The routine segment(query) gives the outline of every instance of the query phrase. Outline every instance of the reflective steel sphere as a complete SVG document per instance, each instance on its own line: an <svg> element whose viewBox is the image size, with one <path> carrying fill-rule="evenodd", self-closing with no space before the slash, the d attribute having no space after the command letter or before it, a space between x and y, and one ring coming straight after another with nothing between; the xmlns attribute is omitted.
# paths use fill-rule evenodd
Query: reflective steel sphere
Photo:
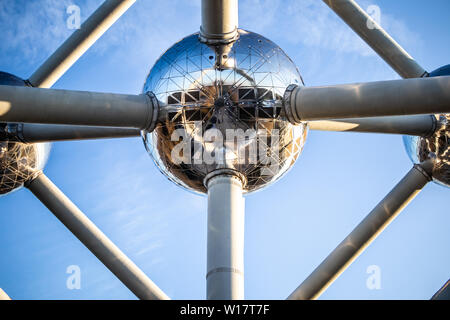
<svg viewBox="0 0 450 320"><path fill-rule="evenodd" d="M288 122L282 108L282 97L288 85L292 84L303 85L302 79L295 65L279 47L269 40L257 34L241 30L239 40L227 45L210 46L200 41L198 34L190 35L174 45L160 57L150 72L144 87L144 92L153 92L161 105L162 120L151 133L143 132L145 146L159 168L170 180L183 187L194 192L205 193L204 179L207 174L218 169L229 169L237 171L246 177L247 182L243 191L247 193L263 188L280 178L294 164L304 145L307 133L306 124L294 126Z"/></svg>
<svg viewBox="0 0 450 320"><path fill-rule="evenodd" d="M50 144L46 143L27 144L15 141L17 139L12 139L14 134L11 129L15 127L13 124L0 123L0 196L18 189L27 181L32 178L38 171L43 169L48 157L50 149ZM25 81L13 75L4 72L0 72L0 85L26 86Z"/></svg>
<svg viewBox="0 0 450 320"><path fill-rule="evenodd" d="M431 159L433 164L432 173L433 181L444 186L450 187L450 114L446 114L444 115L436 115L437 120L438 118L437 128L434 134L430 137L404 136L403 139L406 150L410 158L414 163L418 164Z"/></svg>

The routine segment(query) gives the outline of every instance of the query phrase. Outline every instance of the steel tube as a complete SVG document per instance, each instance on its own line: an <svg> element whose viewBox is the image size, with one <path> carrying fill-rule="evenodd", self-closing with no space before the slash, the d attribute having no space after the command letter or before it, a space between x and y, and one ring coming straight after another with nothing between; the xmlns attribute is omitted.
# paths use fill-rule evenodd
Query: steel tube
<svg viewBox="0 0 450 320"><path fill-rule="evenodd" d="M317 299L326 288L332 284L339 276L393 220L403 209L423 188L430 180L429 176L422 167L415 165L407 174L392 190L366 217L333 251L287 299L298 300Z"/></svg>
<svg viewBox="0 0 450 320"><path fill-rule="evenodd" d="M106 0L79 28L36 70L28 80L33 87L49 88L83 55L98 39L102 34L106 32L109 28L136 0Z"/></svg>
<svg viewBox="0 0 450 320"><path fill-rule="evenodd" d="M434 132L436 128L436 118L432 115L415 115L413 116L397 116L389 117L367 118L344 119L334 120L310 121L308 125L311 130L343 132L361 132L374 133L397 134L423 136L428 136Z"/></svg>
<svg viewBox="0 0 450 320"><path fill-rule="evenodd" d="M427 73L397 42L384 31L382 27L370 16L353 0L322 0L348 25L383 59L403 78L418 78L426 75Z"/></svg>
<svg viewBox="0 0 450 320"><path fill-rule="evenodd" d="M231 174L221 174L210 177L206 184L208 189L208 219L207 242L207 300L240 300L244 299L244 200L242 194L243 183L239 176Z"/></svg>
<svg viewBox="0 0 450 320"><path fill-rule="evenodd" d="M139 95L131 95L77 91L60 90L10 86L0 86L0 122L19 122L76 125L104 126L117 127L129 127L141 129L150 128L156 123L158 108L158 101L147 94Z"/></svg>
<svg viewBox="0 0 450 320"><path fill-rule="evenodd" d="M11 300L11 298L7 295L5 291L3 291L0 287L0 300Z"/></svg>
<svg viewBox="0 0 450 320"><path fill-rule="evenodd" d="M413 115L420 114L450 113L450 76L442 76L444 77L424 78L375 82L316 87L301 87L289 86L285 94L284 105L287 116L291 122L296 123L302 121L336 119Z"/></svg>
<svg viewBox="0 0 450 320"><path fill-rule="evenodd" d="M134 137L140 136L140 130L133 128L96 127L90 126L53 125L41 124L31 124L19 124L18 137L22 142L30 143L59 141L76 140L101 139L115 138Z"/></svg>
<svg viewBox="0 0 450 320"><path fill-rule="evenodd" d="M202 24L200 30L200 34L201 40L210 43L222 43L222 44L231 42L237 39L238 35L238 0L202 0L201 7L202 5Z"/></svg>
<svg viewBox="0 0 450 320"><path fill-rule="evenodd" d="M450 280L448 280L433 296L431 299L432 300L450 300Z"/></svg>
<svg viewBox="0 0 450 320"><path fill-rule="evenodd" d="M118 247L113 244L110 239L85 216L76 205L71 202L42 172L36 178L27 183L26 187L73 233L90 251L140 299L162 300L169 299Z"/></svg>

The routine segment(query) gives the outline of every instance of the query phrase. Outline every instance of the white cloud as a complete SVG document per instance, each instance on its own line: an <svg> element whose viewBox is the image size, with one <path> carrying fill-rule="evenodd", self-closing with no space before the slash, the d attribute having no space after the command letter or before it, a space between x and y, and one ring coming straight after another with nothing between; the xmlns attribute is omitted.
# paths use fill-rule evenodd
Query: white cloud
<svg viewBox="0 0 450 320"><path fill-rule="evenodd" d="M0 40L3 44L0 50L1 56L11 58L14 62L26 60L34 61L39 60L48 55L71 33L71 30L67 29L65 21L66 17L66 7L72 3L68 0L44 0L40 1L27 1L26 3L17 1L0 1L0 25L3 25L0 35ZM8 52L17 52L21 52L21 56L12 56L5 54Z"/></svg>
<svg viewBox="0 0 450 320"><path fill-rule="evenodd" d="M244 28L248 27L264 34L276 34L276 38L283 39L292 44L300 44L307 47L320 48L342 53L356 53L362 56L371 56L375 54L346 24L342 22L330 8L321 1L315 0L289 1L275 0L246 0L240 2L240 23ZM399 40L399 42L407 45L418 44L419 36L410 31L402 21L388 14L381 11L381 25L391 32L393 37ZM365 9L370 4L366 1L361 1L361 7Z"/></svg>

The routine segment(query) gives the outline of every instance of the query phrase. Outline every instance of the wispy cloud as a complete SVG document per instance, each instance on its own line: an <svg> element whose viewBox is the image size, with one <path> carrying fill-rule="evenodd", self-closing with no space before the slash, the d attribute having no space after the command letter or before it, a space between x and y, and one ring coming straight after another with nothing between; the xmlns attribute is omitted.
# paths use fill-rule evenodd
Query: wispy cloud
<svg viewBox="0 0 450 320"><path fill-rule="evenodd" d="M182 191L175 186L173 187L178 191L175 195L172 190L161 190L159 179L165 179L159 175L149 180L149 175L142 172L148 172L153 165L151 159L144 151L138 158L121 157L112 168L107 168L106 172L98 173L98 179L92 181L96 189L101 190L101 200L97 202L95 206L90 208L91 214L107 228L115 229L114 235L118 236L124 250L131 253L134 257L142 256L146 266L151 267L165 262L161 258L166 247L171 234L170 224L178 223L183 219L187 219L198 211L204 212L205 199ZM111 151L105 149L98 157L99 162L104 157L111 157ZM152 194L158 194L158 201L147 201ZM152 176L158 174L156 170L152 170ZM180 213L180 207L185 209ZM120 225L120 232L116 231Z"/></svg>
<svg viewBox="0 0 450 320"><path fill-rule="evenodd" d="M291 1L275 0L246 0L240 2L240 17L242 25L247 25L264 34L276 34L278 39L284 39L293 44L299 44L309 47L315 47L344 53L353 52L363 56L376 55L347 25L345 25L322 1L314 0ZM381 23L384 28L391 32L393 36L406 45L417 44L419 36L410 31L401 20L381 11ZM371 3L367 1L359 1L362 8L366 9Z"/></svg>
<svg viewBox="0 0 450 320"><path fill-rule="evenodd" d="M0 24L8 27L1 27L0 40L3 44L0 49L1 57L8 57L14 62L26 60L36 61L47 55L60 44L61 40L65 39L71 32L66 26L66 7L72 3L68 0L44 0L40 1L0 1ZM21 56L13 55L8 55L9 52L21 52Z"/></svg>
<svg viewBox="0 0 450 320"><path fill-rule="evenodd" d="M287 52L300 63L301 68L308 68L305 79L308 85L313 75L320 73L324 59L332 59L334 63L330 67L335 69L336 74L355 63L354 59L370 59L369 63L377 62L377 67L371 64L364 73L373 75L373 79L388 78L394 75L381 60L376 60L376 53L366 44L321 1L315 0L288 1L284 0L240 0L240 26L262 34L286 47L298 47L298 52ZM198 31L200 23L200 1L175 0L171 1L137 1L130 9L93 47L89 52L102 57L112 65L126 63L128 69L133 71L135 82L126 89L141 90L143 80L157 58L176 41L189 34ZM0 26L7 25L0 34L0 41L5 44L0 50L4 66L23 65L23 57L29 64L29 68L34 68L45 60L73 31L66 28L67 15L66 10L67 6L74 3L81 7L82 22L101 4L101 0L72 1L68 0L28 1L0 2ZM381 25L407 50L420 50L423 43L418 35L411 31L405 22L385 11L381 5ZM377 1L359 0L361 7L365 9ZM21 52L21 56L17 56L17 52Z"/></svg>
<svg viewBox="0 0 450 320"><path fill-rule="evenodd" d="M192 26L199 26L199 1L177 1L137 1L113 27L115 31L106 33L91 50L100 55L105 56L111 59L126 58L132 66L137 60L140 64L144 59L151 62L174 42L184 36L186 32L197 31ZM37 1L0 1L0 41L4 44L0 49L0 53L6 66L22 64L25 59L30 65L37 65L45 60L74 30L67 29L67 20L69 16L66 11L69 6L74 4L80 6L81 22L85 21L103 2L102 0L41 0ZM130 49L117 51L117 47L127 47ZM128 54L131 50L134 54L132 60ZM166 22L172 19L172 24L168 26ZM191 28L185 20L192 21Z"/></svg>

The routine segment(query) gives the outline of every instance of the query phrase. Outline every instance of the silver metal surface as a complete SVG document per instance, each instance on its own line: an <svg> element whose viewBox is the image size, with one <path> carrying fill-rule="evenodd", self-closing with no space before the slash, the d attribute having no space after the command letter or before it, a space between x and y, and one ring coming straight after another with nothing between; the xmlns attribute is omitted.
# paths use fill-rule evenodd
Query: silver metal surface
<svg viewBox="0 0 450 320"><path fill-rule="evenodd" d="M422 114L450 113L450 76L443 76L439 77L384 81L329 86L311 87L296 87L286 94L284 100L284 107L291 123L301 123L302 121L336 119L395 116Z"/></svg>
<svg viewBox="0 0 450 320"><path fill-rule="evenodd" d="M159 289L113 242L97 227L93 223L87 216L82 213L78 207L42 173L25 185L88 249L126 286L140 299L159 300L164 300L169 299L166 294Z"/></svg>
<svg viewBox="0 0 450 320"><path fill-rule="evenodd" d="M207 177L208 197L207 252L207 300L244 300L244 200L242 193L245 182L239 174L235 174L229 170L218 170L218 172L213 172Z"/></svg>
<svg viewBox="0 0 450 320"><path fill-rule="evenodd" d="M46 89L0 85L0 121L9 122L43 123L50 124L83 125L95 126L128 127L152 130L155 124L158 107L155 103L151 93L139 95L133 95L62 90Z"/></svg>
<svg viewBox="0 0 450 320"><path fill-rule="evenodd" d="M411 116L376 117L372 118L362 118L346 119L332 120L312 121L308 122L309 129L314 130L326 131L347 132L358 132L377 133L428 136L432 135L435 131L437 123L436 118L431 115L415 115Z"/></svg>
<svg viewBox="0 0 450 320"><path fill-rule="evenodd" d="M317 299L339 276L370 244L393 220L403 209L423 188L430 180L428 173L429 169L429 162L422 167L416 164L406 175L391 191L365 218L328 256L287 299L293 300L302 300Z"/></svg>
<svg viewBox="0 0 450 320"><path fill-rule="evenodd" d="M96 41L136 0L106 0L58 49L33 73L28 81L33 87L50 88Z"/></svg>
<svg viewBox="0 0 450 320"><path fill-rule="evenodd" d="M11 300L11 298L7 295L5 291L3 291L0 287L0 300Z"/></svg>
<svg viewBox="0 0 450 320"><path fill-rule="evenodd" d="M450 300L450 280L448 280L433 296L431 299L432 300Z"/></svg>
<svg viewBox="0 0 450 320"><path fill-rule="evenodd" d="M141 137L140 129L128 128L100 127L86 126L35 124L26 123L28 124L9 124L8 127L16 127L16 138L22 142L29 143L63 141L76 140L99 139L130 137Z"/></svg>
<svg viewBox="0 0 450 320"><path fill-rule="evenodd" d="M202 24L200 28L200 37L202 41L211 44L226 44L234 41L239 37L238 28L238 0L202 0L201 4L202 10Z"/></svg>
<svg viewBox="0 0 450 320"><path fill-rule="evenodd" d="M50 150L50 144L46 143L32 144L27 144L18 142L0 141L0 195L4 195L18 189L23 186L25 182L33 178L37 172L43 169L47 161Z"/></svg>
<svg viewBox="0 0 450 320"><path fill-rule="evenodd" d="M442 114L436 115L437 123L437 127L433 135L427 137L411 136L404 136L403 139L406 150L412 162L416 164L428 161L433 164L431 173L434 182L447 187L450 187L450 114Z"/></svg>
<svg viewBox="0 0 450 320"><path fill-rule="evenodd" d="M47 161L51 146L49 143L29 144L21 143L18 139L18 124L0 123L0 195L6 194L21 188L25 182L34 177L36 173L43 169ZM20 87L26 86L26 82L18 77L8 73L0 72L0 85L6 85ZM3 101L0 100L0 109L1 111Z"/></svg>
<svg viewBox="0 0 450 320"><path fill-rule="evenodd" d="M302 86L302 80L298 71L294 64L278 46L269 40L257 34L241 30L237 41L229 45L225 55L222 46L212 47L201 42L197 33L186 37L165 52L152 68L144 87L144 92L153 92L161 103L159 123L153 133L144 133L144 142L150 154L163 174L177 184L195 192L206 193L203 181L207 174L218 169L227 168L240 172L247 178L248 182L243 192L249 192L265 187L281 177L294 163L303 148L307 133L306 124L294 126L287 121L282 109L282 96L287 86L292 83ZM212 143L212 138L206 135L212 132L219 134L223 137L223 143ZM205 161L205 153L216 155L214 163ZM228 139L228 132L235 133L243 133L237 139Z"/></svg>
<svg viewBox="0 0 450 320"><path fill-rule="evenodd" d="M382 58L403 78L418 78L426 75L427 73L397 42L387 34L379 24L370 16L353 0L322 0L338 15Z"/></svg>

